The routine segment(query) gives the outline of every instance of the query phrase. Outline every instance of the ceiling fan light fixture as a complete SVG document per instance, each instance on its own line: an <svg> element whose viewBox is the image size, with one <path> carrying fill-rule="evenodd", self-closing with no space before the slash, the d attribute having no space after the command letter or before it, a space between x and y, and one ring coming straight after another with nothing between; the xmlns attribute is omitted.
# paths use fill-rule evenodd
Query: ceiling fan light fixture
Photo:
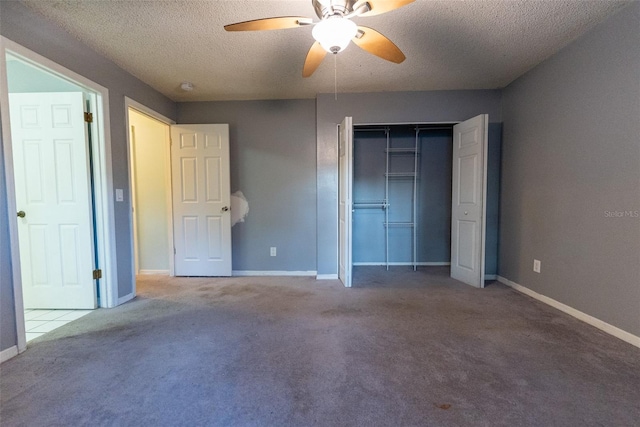
<svg viewBox="0 0 640 427"><path fill-rule="evenodd" d="M346 48L351 40L357 35L357 25L352 21L346 18L339 16L334 16L324 20L315 25L312 31L313 36L327 52L336 54Z"/></svg>

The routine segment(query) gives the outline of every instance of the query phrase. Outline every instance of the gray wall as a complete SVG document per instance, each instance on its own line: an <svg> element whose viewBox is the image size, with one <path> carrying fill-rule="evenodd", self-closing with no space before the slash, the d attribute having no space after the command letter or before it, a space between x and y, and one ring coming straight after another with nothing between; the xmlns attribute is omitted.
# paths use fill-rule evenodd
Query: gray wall
<svg viewBox="0 0 640 427"><path fill-rule="evenodd" d="M499 145L500 131L496 132L502 122L501 107L501 90L469 90L461 91L408 92L345 94L339 94L336 101L333 94L320 94L317 98L317 172L318 274L337 274L337 227L338 223L337 202L338 155L337 150L337 125L347 116L353 116L353 124L392 123L454 122L463 121L480 114L489 114L490 128L490 136L496 138L493 143ZM492 153L499 153L499 148L494 147ZM489 166L490 170L497 172L497 168ZM492 176L488 181L497 182Z"/></svg>
<svg viewBox="0 0 640 427"><path fill-rule="evenodd" d="M124 96L128 96L170 118L175 118L176 114L174 103L95 52L61 29L16 1L0 1L0 34L17 43L109 89L110 125L113 163L112 174L114 188L121 188L125 190L125 200L129 199L128 190L129 186L128 177ZM131 207L128 202L115 204L116 245L117 255L119 296L128 295L132 289L132 257L130 243L131 236L130 211ZM11 264L10 255L0 252L0 271L5 271ZM4 310L2 315L3 335L1 340L3 348L5 343L14 341L15 337L4 338L5 321L9 324L12 320L8 314L6 320ZM4 288L13 286L11 278L8 283L2 278L2 297L5 302ZM6 197L0 193L0 205L6 204ZM0 151L0 165L6 160Z"/></svg>
<svg viewBox="0 0 640 427"><path fill-rule="evenodd" d="M633 4L508 86L504 92L504 136L502 169L500 274L513 281L636 335L640 334L640 175L640 2ZM542 260L541 274L532 273L533 258Z"/></svg>
<svg viewBox="0 0 640 427"><path fill-rule="evenodd" d="M316 213L315 113L315 100L280 100L274 101L201 102L178 104L178 123L226 123L230 124L231 192L242 191L249 203L249 213L244 222L237 223L232 229L233 270L257 271L316 271ZM270 246L277 246L277 257L269 257Z"/></svg>

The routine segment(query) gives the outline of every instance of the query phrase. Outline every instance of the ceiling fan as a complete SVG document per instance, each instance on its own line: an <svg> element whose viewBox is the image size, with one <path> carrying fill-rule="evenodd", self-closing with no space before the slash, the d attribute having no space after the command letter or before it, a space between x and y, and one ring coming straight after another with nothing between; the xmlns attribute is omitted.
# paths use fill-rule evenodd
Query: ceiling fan
<svg viewBox="0 0 640 427"><path fill-rule="evenodd" d="M406 57L398 47L386 37L372 28L357 25L350 19L357 16L363 17L377 15L397 9L416 0L311 0L316 13L321 21L314 23L311 18L292 16L275 17L246 21L224 26L226 31L252 31L285 29L313 25L312 35L316 41L308 52L303 69L303 77L311 76L323 60L327 53L337 54L346 48L351 41L366 51L383 59L396 63L402 63Z"/></svg>

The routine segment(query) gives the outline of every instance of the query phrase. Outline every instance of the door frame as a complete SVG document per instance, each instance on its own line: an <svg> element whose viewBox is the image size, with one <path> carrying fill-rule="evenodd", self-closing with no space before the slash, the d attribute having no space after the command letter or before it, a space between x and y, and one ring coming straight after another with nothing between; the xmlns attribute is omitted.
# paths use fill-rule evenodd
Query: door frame
<svg viewBox="0 0 640 427"><path fill-rule="evenodd" d="M129 117L129 111L132 110L150 117L170 127L177 123L143 104L125 96L125 119L128 162L128 169L130 204L131 208L129 216L129 220L132 232L131 237L131 246L132 254L137 258L135 226L136 220L134 209L135 174L133 168L133 155ZM167 255L169 258L169 276L175 276L175 262L173 250L174 246L173 223L172 193L171 178L171 146L169 142L165 147L166 160L165 164L167 192L167 211L168 227L167 231L169 240L168 239L169 252ZM136 286L137 266L132 269L133 295L136 295Z"/></svg>
<svg viewBox="0 0 640 427"><path fill-rule="evenodd" d="M103 278L98 281L99 299L99 307L115 307L118 302L115 225L115 219L109 112L109 96L108 89L5 37L0 35L0 110L2 123L3 151L5 162L5 176L7 184L7 206L9 218L9 233L13 280L14 303L18 352L26 350L26 341L21 269L18 242L17 220L15 220L16 202L9 106L6 54L11 54L36 67L81 87L89 96L96 108L92 125L93 162L94 198L96 222L95 230L97 243L96 249L100 267L103 272Z"/></svg>
<svg viewBox="0 0 640 427"><path fill-rule="evenodd" d="M393 126L414 125L418 126L423 125L442 125L451 126L453 132L453 126L464 122L465 120L460 121L440 121L418 122L395 122L375 123L371 122L359 123L352 123L352 128L355 132L355 127L378 126ZM482 258L482 264L484 265L486 253L486 191L483 190L483 205L482 226L482 242L481 246ZM485 164L483 174L484 185L486 190L487 178L487 166L486 168L488 145L488 138L484 148L484 160ZM339 224L338 225L338 274L339 276L340 264L340 247ZM484 282L486 279L483 266L481 282L484 288ZM337 124L338 132L337 138L338 150L339 151L340 137L339 132L339 124ZM338 190L338 223L339 221L339 206L340 202L339 197L339 187ZM339 162L339 152L338 153L338 174L340 173ZM353 168L351 168L352 180L353 178ZM338 187L340 184L338 176ZM486 130L488 133L488 125Z"/></svg>

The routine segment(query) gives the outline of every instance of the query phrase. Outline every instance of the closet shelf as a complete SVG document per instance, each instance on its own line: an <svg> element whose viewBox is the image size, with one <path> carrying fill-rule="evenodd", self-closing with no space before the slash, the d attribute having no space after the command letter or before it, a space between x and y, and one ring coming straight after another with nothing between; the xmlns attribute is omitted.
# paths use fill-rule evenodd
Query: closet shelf
<svg viewBox="0 0 640 427"><path fill-rule="evenodd" d="M390 222L386 223L383 223L385 227L413 227L416 225L412 222Z"/></svg>
<svg viewBox="0 0 640 427"><path fill-rule="evenodd" d="M390 178L395 177L415 177L417 173L413 172L389 172L384 174L388 177Z"/></svg>
<svg viewBox="0 0 640 427"><path fill-rule="evenodd" d="M414 148L389 148L384 151L391 154L415 154L419 155L421 153Z"/></svg>

